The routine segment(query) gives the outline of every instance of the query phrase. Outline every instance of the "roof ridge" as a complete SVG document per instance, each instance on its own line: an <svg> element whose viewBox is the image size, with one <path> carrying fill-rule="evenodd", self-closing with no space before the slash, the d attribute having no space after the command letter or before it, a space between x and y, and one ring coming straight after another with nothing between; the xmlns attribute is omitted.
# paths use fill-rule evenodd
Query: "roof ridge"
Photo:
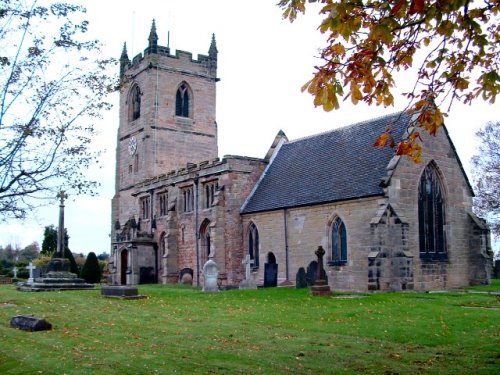
<svg viewBox="0 0 500 375"><path fill-rule="evenodd" d="M291 140L286 144L290 144L309 139L322 136L327 134L334 133L338 131L365 125L368 123L374 122L390 117L397 115L403 115L406 111L398 111L393 113L389 114L382 115L374 118L368 119L351 124L342 126L332 129L328 130L318 133L301 137L296 139Z"/></svg>

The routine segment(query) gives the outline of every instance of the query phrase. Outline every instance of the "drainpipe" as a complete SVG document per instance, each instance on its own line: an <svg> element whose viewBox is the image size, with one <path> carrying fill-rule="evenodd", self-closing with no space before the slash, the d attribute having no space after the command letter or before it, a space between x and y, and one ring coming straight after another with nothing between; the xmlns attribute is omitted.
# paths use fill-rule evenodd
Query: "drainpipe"
<svg viewBox="0 0 500 375"><path fill-rule="evenodd" d="M197 176L193 179L194 185L194 199L195 221L195 226L194 230L195 236L196 260L197 276L197 280L196 285L199 286L200 284L199 280L200 278L200 270L199 247L199 243L198 220L198 180L199 180Z"/></svg>
<svg viewBox="0 0 500 375"><path fill-rule="evenodd" d="M284 227L285 247L285 272L286 282L290 281L289 280L289 256L288 239L287 220L287 210L285 207L284 212Z"/></svg>

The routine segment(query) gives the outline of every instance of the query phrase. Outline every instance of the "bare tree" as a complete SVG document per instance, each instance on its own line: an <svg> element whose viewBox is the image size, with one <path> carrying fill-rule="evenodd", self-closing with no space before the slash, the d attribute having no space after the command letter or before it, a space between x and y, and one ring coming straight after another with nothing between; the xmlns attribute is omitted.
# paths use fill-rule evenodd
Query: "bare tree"
<svg viewBox="0 0 500 375"><path fill-rule="evenodd" d="M101 116L102 111L110 108L110 104L106 99L107 94L114 89L117 80L106 71L115 62L111 59L99 59L100 42L86 38L88 22L83 19L85 9L79 6L63 3L55 3L48 6L39 6L36 0L0 0L0 221L12 218L25 218L30 211L46 202L47 197L53 198L61 188L74 194L93 193L97 183L85 176L85 169L98 161L99 153L90 151L90 144L96 133L94 121Z"/></svg>
<svg viewBox="0 0 500 375"><path fill-rule="evenodd" d="M500 122L489 122L475 134L481 142L478 148L477 153L472 159L472 171L475 188L474 209L477 214L487 220L495 237L500 237Z"/></svg>

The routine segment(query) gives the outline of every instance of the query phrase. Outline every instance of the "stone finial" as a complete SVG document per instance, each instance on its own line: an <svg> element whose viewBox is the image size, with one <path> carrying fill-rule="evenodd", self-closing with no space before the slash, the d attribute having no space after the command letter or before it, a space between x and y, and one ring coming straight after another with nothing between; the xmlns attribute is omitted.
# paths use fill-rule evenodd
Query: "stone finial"
<svg viewBox="0 0 500 375"><path fill-rule="evenodd" d="M149 40L149 52L152 53L157 53L158 51L158 36L156 31L156 27L155 20L153 19L151 28L148 40Z"/></svg>
<svg viewBox="0 0 500 375"><path fill-rule="evenodd" d="M120 76L121 78L124 74L125 69L126 67L130 62L130 60L128 56L126 43L125 41L123 47L122 52L120 58Z"/></svg>
<svg viewBox="0 0 500 375"><path fill-rule="evenodd" d="M212 38L208 54L211 59L217 60L217 56L218 52L216 45L216 43L215 34L212 34Z"/></svg>

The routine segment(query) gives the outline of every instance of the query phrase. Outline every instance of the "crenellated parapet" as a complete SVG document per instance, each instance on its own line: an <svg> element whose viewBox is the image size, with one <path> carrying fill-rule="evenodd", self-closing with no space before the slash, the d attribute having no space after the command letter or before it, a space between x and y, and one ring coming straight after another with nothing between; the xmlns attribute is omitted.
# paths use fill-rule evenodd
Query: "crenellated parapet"
<svg viewBox="0 0 500 375"><path fill-rule="evenodd" d="M143 52L136 55L130 61L127 54L126 43L124 45L120 59L120 77L123 77L128 71L133 70L133 74L137 74L137 70L142 70L141 67L145 60L148 60L146 67L150 68L154 67L159 68L169 68L168 60L172 60L172 64L175 68L175 60L191 63L205 69L210 76L216 77L218 51L216 45L215 36L213 33L207 56L204 54L198 54L197 59L193 58L193 53L177 49L173 55L169 46L164 46L158 45L158 37L154 19L148 39L149 43L147 48L145 48ZM155 56L164 58L155 63L150 58Z"/></svg>

